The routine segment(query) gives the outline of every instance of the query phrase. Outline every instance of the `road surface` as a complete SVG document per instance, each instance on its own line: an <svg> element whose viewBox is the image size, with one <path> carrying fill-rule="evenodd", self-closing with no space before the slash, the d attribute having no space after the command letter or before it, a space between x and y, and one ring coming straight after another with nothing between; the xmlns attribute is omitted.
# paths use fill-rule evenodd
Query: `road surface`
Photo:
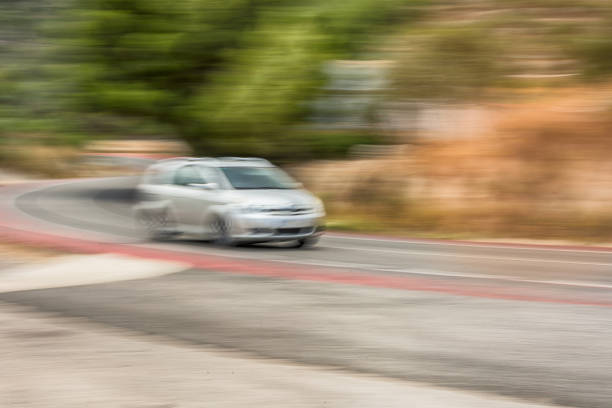
<svg viewBox="0 0 612 408"><path fill-rule="evenodd" d="M298 249L270 246L224 249L195 241L147 243L131 219L134 178L73 181L27 188L0 190L4 223L22 223L27 230L80 240L101 242L124 251L195 260L194 268L184 272L146 279L0 294L0 299L127 329L164 336L197 345L213 345L267 357L428 384L455 389L483 392L551 405L596 408L610 408L612 403L612 251L583 248L547 248L391 239L361 236L327 235L316 249ZM219 267L202 268L198 257L215 259Z"/></svg>

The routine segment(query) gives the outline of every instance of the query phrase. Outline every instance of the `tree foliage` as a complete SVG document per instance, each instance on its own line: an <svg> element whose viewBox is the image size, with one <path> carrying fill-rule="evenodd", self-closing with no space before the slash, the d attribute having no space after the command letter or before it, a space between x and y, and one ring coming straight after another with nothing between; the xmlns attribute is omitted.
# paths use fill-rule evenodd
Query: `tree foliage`
<svg viewBox="0 0 612 408"><path fill-rule="evenodd" d="M59 45L57 58L70 87L63 95L69 110L82 113L80 126L85 132L138 134L157 130L172 133L184 138L200 153L260 154L270 156L290 156L296 146L292 131L308 115L309 103L322 85L321 64L326 60L354 55L366 41L367 37L397 19L398 11L413 0L99 0L76 0L76 7L70 9L65 18L51 29Z"/></svg>

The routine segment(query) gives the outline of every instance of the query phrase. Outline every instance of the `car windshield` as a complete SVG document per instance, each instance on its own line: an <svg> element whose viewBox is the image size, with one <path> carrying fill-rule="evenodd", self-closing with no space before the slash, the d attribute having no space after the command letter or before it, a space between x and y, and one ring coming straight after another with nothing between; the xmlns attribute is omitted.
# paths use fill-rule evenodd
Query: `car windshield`
<svg viewBox="0 0 612 408"><path fill-rule="evenodd" d="M228 179L232 186L236 189L292 189L296 188L296 182L284 172L278 168L274 167L256 167L236 166L234 167L222 167L221 169Z"/></svg>

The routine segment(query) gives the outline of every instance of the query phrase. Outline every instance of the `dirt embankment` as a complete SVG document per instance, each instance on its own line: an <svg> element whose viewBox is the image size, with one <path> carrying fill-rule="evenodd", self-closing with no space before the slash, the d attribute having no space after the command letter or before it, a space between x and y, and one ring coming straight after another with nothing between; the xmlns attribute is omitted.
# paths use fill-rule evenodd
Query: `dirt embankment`
<svg viewBox="0 0 612 408"><path fill-rule="evenodd" d="M553 239L557 238L602 241L612 239L612 118L607 110L600 108L578 109L589 104L571 103L527 104L507 110L493 128L482 135L443 141L424 140L413 146L408 146L385 158L344 162L321 162L302 167L300 174L307 184L326 200L332 219L348 227L408 230L414 233L451 236L505 236Z"/></svg>

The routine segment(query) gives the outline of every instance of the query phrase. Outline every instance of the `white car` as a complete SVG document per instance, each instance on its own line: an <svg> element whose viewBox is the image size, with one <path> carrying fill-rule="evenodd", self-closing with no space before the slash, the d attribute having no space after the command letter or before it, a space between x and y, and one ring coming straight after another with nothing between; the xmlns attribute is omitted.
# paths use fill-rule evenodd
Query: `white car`
<svg viewBox="0 0 612 408"><path fill-rule="evenodd" d="M223 157L219 158L178 158L159 161L146 170L141 183L137 186L138 202L134 208L135 217L146 229L151 238L165 238L182 234L210 240L224 245L281 241L296 241L298 246L312 245L317 242L324 229L325 212L322 202L280 169L264 159L252 158Z"/></svg>

